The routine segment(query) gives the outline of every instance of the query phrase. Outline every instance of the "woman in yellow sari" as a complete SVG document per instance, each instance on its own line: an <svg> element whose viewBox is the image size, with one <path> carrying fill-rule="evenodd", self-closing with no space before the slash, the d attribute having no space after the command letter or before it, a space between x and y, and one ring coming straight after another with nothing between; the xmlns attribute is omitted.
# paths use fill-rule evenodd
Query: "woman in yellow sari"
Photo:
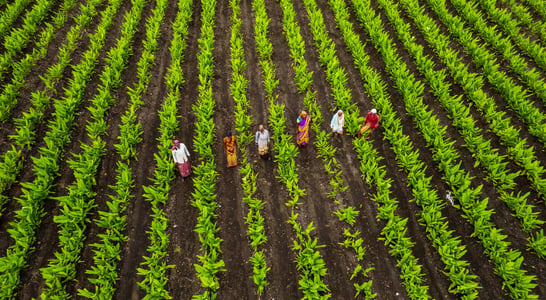
<svg viewBox="0 0 546 300"><path fill-rule="evenodd" d="M304 111L302 111L297 119L297 146L302 147L306 146L309 141L309 132L310 116Z"/></svg>
<svg viewBox="0 0 546 300"><path fill-rule="evenodd" d="M236 143L236 137L229 132L228 132L226 138L225 136L223 140L224 144L224 148L227 158L227 160L228 168L237 166Z"/></svg>

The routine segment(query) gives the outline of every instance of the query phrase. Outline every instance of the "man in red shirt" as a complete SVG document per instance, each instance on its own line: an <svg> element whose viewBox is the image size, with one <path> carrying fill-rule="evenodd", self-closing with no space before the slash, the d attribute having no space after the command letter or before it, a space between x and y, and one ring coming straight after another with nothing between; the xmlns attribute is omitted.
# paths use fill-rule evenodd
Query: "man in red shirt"
<svg viewBox="0 0 546 300"><path fill-rule="evenodd" d="M380 119L376 109L372 108L368 113L364 122L364 125L360 130L358 134L358 138L360 138L364 132L366 132L370 128L370 132L366 138L366 141L370 139L374 129L378 127Z"/></svg>

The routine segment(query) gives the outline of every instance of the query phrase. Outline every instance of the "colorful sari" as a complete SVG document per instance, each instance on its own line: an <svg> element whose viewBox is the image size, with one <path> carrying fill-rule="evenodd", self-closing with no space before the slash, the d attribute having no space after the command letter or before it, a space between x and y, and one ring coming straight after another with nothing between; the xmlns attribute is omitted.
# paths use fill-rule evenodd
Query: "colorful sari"
<svg viewBox="0 0 546 300"><path fill-rule="evenodd" d="M177 163L177 166L179 170L179 172L182 177L186 177L190 175L191 173L191 166L189 160L185 161L187 162L181 163Z"/></svg>
<svg viewBox="0 0 546 300"><path fill-rule="evenodd" d="M377 128L379 124L379 117L377 113L369 112L367 113L364 124L359 131L358 135L359 139L368 129L372 129L371 130L366 139L369 140L375 128Z"/></svg>
<svg viewBox="0 0 546 300"><path fill-rule="evenodd" d="M172 153L174 161L178 169L180 174L183 178L189 176L191 173L191 166L189 160L190 153L185 145L177 140L175 140L172 149Z"/></svg>
<svg viewBox="0 0 546 300"><path fill-rule="evenodd" d="M232 167L237 166L236 144L236 137L231 135L230 140L228 137L224 137L223 142L224 140L224 147L227 157L227 159L228 167Z"/></svg>
<svg viewBox="0 0 546 300"><path fill-rule="evenodd" d="M302 113L297 119L298 125L297 142L298 146L306 146L309 141L309 132L310 118L306 113Z"/></svg>

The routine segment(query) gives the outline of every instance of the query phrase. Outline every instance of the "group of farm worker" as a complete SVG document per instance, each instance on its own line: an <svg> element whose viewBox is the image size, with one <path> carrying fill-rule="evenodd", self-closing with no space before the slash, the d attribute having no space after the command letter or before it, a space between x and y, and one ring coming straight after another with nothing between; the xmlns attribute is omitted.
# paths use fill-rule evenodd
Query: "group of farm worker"
<svg viewBox="0 0 546 300"><path fill-rule="evenodd" d="M307 145L309 141L309 128L311 120L309 115L303 110L297 118L297 136L296 141L298 146L303 147ZM367 135L366 140L370 139L374 130L378 127L380 119L376 109L372 108L367 114L363 125L358 133L358 138L361 138L364 133L368 132ZM345 116L342 110L338 110L333 116L330 123L331 128L333 133L336 137L344 135Z"/></svg>
<svg viewBox="0 0 546 300"><path fill-rule="evenodd" d="M183 180L191 174L191 169L189 159L190 154L186 146L178 140L173 141L172 153L174 161ZM305 147L309 142L309 130L311 119L307 112L301 111L296 121L297 125L296 142L299 147ZM258 148L258 153L263 160L270 160L269 151L270 136L268 131L261 123L255 135L255 142ZM227 158L227 167L230 168L237 166L237 138L229 131L223 139L225 153ZM359 139L367 132L366 140L370 139L374 130L378 127L380 119L376 109L372 108L367 114L363 125L357 135ZM338 110L331 119L330 126L335 137L344 135L345 118L342 110Z"/></svg>

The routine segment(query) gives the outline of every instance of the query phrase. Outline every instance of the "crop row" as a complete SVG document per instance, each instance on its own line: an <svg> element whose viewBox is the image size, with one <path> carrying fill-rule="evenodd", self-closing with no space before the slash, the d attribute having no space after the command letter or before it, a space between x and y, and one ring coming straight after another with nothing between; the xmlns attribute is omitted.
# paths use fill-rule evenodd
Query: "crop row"
<svg viewBox="0 0 546 300"><path fill-rule="evenodd" d="M57 63L49 67L47 73L41 77L44 85L44 89L32 93L30 101L31 107L18 118L13 120L15 127L16 134L10 135L9 138L14 141L14 146L0 157L0 213L8 200L7 196L3 195L11 186L20 172L23 166L23 151L30 150L35 141L37 126L43 121L45 113L51 102L52 94L56 93L55 84L63 75L64 70L68 67L71 61L71 54L75 49L78 42L82 37L81 30L93 20L93 16L96 15L96 6L102 2L102 0L90 1L86 7L82 7L82 13L75 18L76 25L71 28L66 36L67 42L60 47ZM22 72L15 71L23 77L18 78L19 75L14 74L14 79L19 79L23 81L21 82L6 85L4 92L0 97L0 103L4 103L4 108L8 107L7 102L15 101L17 94L17 89L21 87L24 83L24 78L30 70ZM43 45L38 51L41 56L45 55L44 51L48 49ZM17 64L13 67L18 70ZM108 18L103 21L110 22ZM120 6L119 0L116 5Z"/></svg>
<svg viewBox="0 0 546 300"><path fill-rule="evenodd" d="M30 0L17 0L7 5L7 6L0 16L0 38L3 38L6 33L15 21L19 16L31 2Z"/></svg>
<svg viewBox="0 0 546 300"><path fill-rule="evenodd" d="M465 18L467 24L472 24L475 31L479 33L482 38L493 47L498 54L502 55L504 59L509 65L511 70L518 75L525 84L530 87L535 94L546 104L546 85L541 77L540 72L530 68L524 58L517 54L513 47L513 46L509 39L505 39L495 28L489 27L485 21L476 9L463 0L452 0L453 4L459 11L461 16Z"/></svg>
<svg viewBox="0 0 546 300"><path fill-rule="evenodd" d="M389 38L385 38L381 44L375 45L382 54L383 58L387 65L387 69L407 102L407 108L413 117L418 117L417 124L433 153L433 157L437 162L440 169L444 174L444 181L454 189L453 197L460 202L462 211L467 219L474 227L474 233L481 241L485 249L485 253L489 256L495 265L497 274L503 279L513 297L525 297L529 299L538 297L530 293L535 286L536 276L527 275L525 270L519 268L523 259L520 252L509 248L510 243L505 241L506 236L489 220L493 210L487 210L487 199L479 200L481 185L473 189L469 174L462 169L460 163L455 164L456 152L450 147L454 144L437 137L441 131L433 126L439 122L434 121L430 113L425 112L420 95L422 91L422 85L414 81L403 61L398 58Z"/></svg>
<svg viewBox="0 0 546 300"><path fill-rule="evenodd" d="M401 18L395 6L389 5L385 10L400 39L415 60L418 70L423 74L436 97L447 111L455 126L466 142L465 146L469 149L476 161L475 166L481 165L487 175L495 185L500 199L505 202L515 215L521 221L523 230L527 232L540 227L544 222L537 218L539 213L533 211L534 206L527 204L527 200L529 193L522 195L513 191L515 184L514 179L519 176L519 172L509 172L506 168L507 163L498 153L498 149L491 149L490 141L486 140L481 134L481 130L475 126L475 122L469 113L469 109L462 104L460 97L454 97L449 94L450 85L446 82L445 73L434 71L434 62L423 55L423 47L415 43L408 26ZM427 123L427 132L431 132L434 127ZM450 146L446 145L445 152L453 152ZM429 113L424 112L415 112L415 116Z"/></svg>
<svg viewBox="0 0 546 300"><path fill-rule="evenodd" d="M4 51L0 56L0 79L3 79L5 74L13 62L13 58L24 49L34 35L40 25L52 7L56 2L52 0L38 0L31 10L26 15L23 21L21 28L12 29L11 33L3 39ZM69 2L73 2L73 0L66 0ZM64 7L71 7L65 4Z"/></svg>
<svg viewBox="0 0 546 300"><path fill-rule="evenodd" d="M194 187L192 205L200 211L195 229L199 236L202 255L198 255L199 264L194 264L197 276L201 281L201 285L205 290L202 294L194 295L192 299L215 299L219 288L219 272L223 272L225 264L221 256L220 244L223 240L215 235L219 230L215 221L217 216L214 212L218 205L216 201L216 178L218 174L212 150L215 134L214 114L216 105L212 90L212 81L214 74L213 48L215 39L214 30L216 7L217 1L202 1L201 30L201 35L198 41L199 48L198 59L199 83L199 95L196 103L191 107L196 117L196 133L194 137L194 146L200 157L200 163L195 168Z"/></svg>
<svg viewBox="0 0 546 300"><path fill-rule="evenodd" d="M74 67L73 76L66 91L64 99L55 101L55 118L48 123L49 130L44 138L46 146L39 149L38 157L33 157L33 163L34 181L22 183L23 188L21 197L16 198L22 208L14 213L17 220L10 223L11 227L8 231L15 244L9 247L5 257L0 258L0 282L2 287L0 295L4 297L11 297L19 283L19 274L26 264L26 260L33 248L36 231L41 223L41 219L44 214L43 209L43 201L48 198L59 171L59 162L63 155L63 148L69 141L73 123L76 115L76 110L81 104L86 83L93 72L102 48L106 39L107 31L121 1L118 1L118 5L111 6L103 13L106 16L95 34L90 37L91 48L83 54L84 60L78 65Z"/></svg>
<svg viewBox="0 0 546 300"><path fill-rule="evenodd" d="M67 162L74 174L74 180L67 188L69 194L58 198L60 209L60 214L55 216L53 220L59 227L59 250L53 254L55 258L49 260L47 267L41 269L42 276L47 286L41 294L42 299L57 298L67 298L68 294L63 287L65 283L75 278L76 272L76 265L79 261L84 242L86 237L85 232L89 212L95 205L94 199L96 195L94 188L96 184L96 177L102 156L104 156L106 143L102 138L107 132L108 127L105 120L111 106L117 101L112 93L122 85L120 73L126 68L132 44L146 0L134 0L132 8L125 16L125 21L121 26L121 37L117 40L117 44L107 52L106 65L100 76L101 83L94 98L90 100L91 105L88 109L92 115L86 126L89 143L80 141L80 147L81 151Z"/></svg>
<svg viewBox="0 0 546 300"><path fill-rule="evenodd" d="M537 36L543 46L546 46L546 23L542 20L534 20L528 7L523 5L519 5L515 0L509 0L510 10L517 19L522 26L526 26L531 32Z"/></svg>
<svg viewBox="0 0 546 300"><path fill-rule="evenodd" d="M517 21L512 18L512 14L506 10L502 10L496 7L496 1L486 0L479 0L477 1L490 18L498 24L505 34L507 34L524 52L527 55L536 62L536 63L542 70L546 72L546 50L539 44L523 34Z"/></svg>
<svg viewBox="0 0 546 300"><path fill-rule="evenodd" d="M245 54L243 44L243 36L241 32L240 5L240 0L230 0L230 6L232 9L231 24L231 53L232 81L230 86L231 94L235 102L236 112L235 128L238 134L238 145L240 150L241 156L239 171L242 175L243 201L248 207L248 212L245 221L248 227L247 234L252 248L254 252L250 260L253 267L252 276L253 281L257 288L257 293L260 297L268 283L266 279L267 273L270 269L267 265L263 247L260 251L260 246L264 244L268 241L264 226L264 218L261 213L261 209L265 204L265 202L253 196L256 191L256 178L258 174L252 169L251 165L248 161L247 150L248 145L254 140L250 128L252 121L249 112L249 103L247 97L247 90L248 82L244 75L246 68ZM258 11L257 7L264 8L264 1L254 1L252 6ZM261 10L256 17L262 12Z"/></svg>
<svg viewBox="0 0 546 300"><path fill-rule="evenodd" d="M315 140L314 144L317 148L318 156L323 161L325 172L329 178L330 191L327 196L335 200L334 202L341 207L333 213L340 221L345 223L352 227L356 223L359 212L355 207L342 204L339 199L343 199L342 193L346 191L349 187L343 183L341 166L334 156L336 149L330 142L332 134L321 129L321 125L324 120L321 113L321 108L315 99L316 91L313 91L311 78L307 75L313 73L307 69L307 64L305 60L305 47L298 43L301 38L298 28L294 27L288 37L288 42L291 52L291 56L294 60L293 66L296 76L295 81L300 92L305 94L304 101L304 105L309 113L313 122L310 127L315 133ZM365 281L368 277L368 273L374 270L374 267L363 268L361 264L357 264L354 268L349 279L360 282L354 282L355 292L355 298L361 295L368 299L372 299L378 295L372 291L372 279ZM364 241L361 236L358 230L352 232L350 227L344 229L344 240L338 244L353 250L355 257L358 262L362 262L366 251L363 245ZM318 13L317 8L311 3L305 2L306 10L310 17L316 20L320 20L313 12ZM354 114L355 110L346 110L343 115ZM319 28L321 24L315 24L319 26L310 26L313 28Z"/></svg>
<svg viewBox="0 0 546 300"><path fill-rule="evenodd" d="M171 298L165 287L167 283L166 270L174 266L168 265L164 260L167 255L167 247L169 243L169 237L165 232L168 225L168 221L160 205L164 205L168 199L168 195L173 177L173 172L170 147L173 136L178 131L177 112L178 99L180 98L180 88L184 81L183 73L181 69L181 63L184 58L184 51L186 47L187 30L192 14L192 3L188 1L179 1L179 6L177 16L173 26L174 30L170 48L171 52L171 65L165 78L169 91L159 113L160 124L158 142L158 152L154 155L156 163L154 173L153 184L149 186L144 186L144 197L151 202L153 214L151 227L148 232L150 243L147 249L148 255L143 257L142 267L137 269L139 275L144 277L138 284L146 293L145 299ZM152 26L154 35L158 34L161 20L156 20ZM131 140L122 140L120 145L127 144L133 144ZM155 50L157 46L155 39L149 48ZM139 129L129 126L127 131L130 133ZM162 17L164 13L163 8L157 14ZM145 91L145 84L139 90ZM162 6L168 4L162 2ZM143 74L143 78L148 77Z"/></svg>
<svg viewBox="0 0 546 300"><path fill-rule="evenodd" d="M63 26L67 19L68 12L76 5L77 1L73 0L63 2L62 6L53 18L52 22L45 24L42 32L37 36L41 37L36 41L35 46L30 53L25 55L21 60L16 62L12 58L9 63L11 70L11 82L5 85L0 96L0 121L3 122L7 120L11 111L15 106L17 102L16 98L18 97L20 88L25 87L25 77L32 71L32 67L40 60L45 58L47 53L48 47L50 43L54 38L59 29ZM83 11L76 20L81 19L81 16L87 13L97 13L93 8L89 11ZM90 1L87 5L92 8L95 1ZM88 21L89 18L83 19Z"/></svg>
<svg viewBox="0 0 546 300"><path fill-rule="evenodd" d="M124 233L126 226L126 218L123 214L126 210L128 204L133 197L131 190L133 186L132 170L129 164L131 159L136 159L136 151L134 147L141 141L142 127L136 120L135 114L143 103L141 96L145 91L151 77L150 69L153 63L158 44L159 30L168 2L161 2L153 9L153 16L147 21L146 39L143 43L144 50L138 64L138 81L128 92L130 103L120 125L119 143L115 147L121 159L117 165L115 185L110 186L116 194L110 196L110 200L107 204L108 210L98 211L99 219L95 220L96 225L104 229L105 233L99 235L101 242L92 244L95 249L94 264L85 273L96 277L88 279L94 286L93 290L83 289L78 290L78 295L92 299L111 299L116 289L116 283L119 277L117 270L117 265L121 257L121 244L126 241L127 237Z"/></svg>
<svg viewBox="0 0 546 300"><path fill-rule="evenodd" d="M447 27L450 33L456 38L475 64L481 68L485 77L500 93L506 101L510 108L516 112L518 116L529 128L529 132L538 138L542 143L546 143L546 127L543 123L546 117L543 113L538 110L528 98L528 92L517 84L504 73L499 70L500 65L495 62L494 55L487 50L485 46L481 45L474 39L472 34L464 28L464 23L459 17L451 15L447 10L442 0L429 0L428 2L439 18ZM418 9L417 4L412 5Z"/></svg>
<svg viewBox="0 0 546 300"><path fill-rule="evenodd" d="M505 119L500 123L504 113L496 111L496 107L492 98L486 98L484 93L476 92L480 85L476 86L480 79L469 76L462 64L458 61L458 66L447 65L455 74L454 79L467 80L461 83L465 89L475 89L470 94L475 102L480 100L487 110L485 116L492 125L494 130L501 138L502 143L506 146L508 153L512 155L514 161L523 167L534 188L544 197L545 181L542 177L544 173L544 169L534 157L533 150L525 146L525 140L520 139L517 135L518 132L507 125L509 120ZM403 3L411 18L413 18L417 26L431 44L444 51L438 51L440 57L449 62L457 62L455 53L447 51L445 46L447 42L446 37L438 34L437 28L431 19L429 19L415 3L410 3L407 1ZM536 220L537 214L532 212L532 207L526 204L527 195L518 195L514 197L508 197L508 195L503 195L503 199L507 200L508 206L515 210L518 217L523 220L523 227L526 232L540 224L540 221ZM532 247L539 256L544 256L544 241L537 235L537 240L531 241ZM493 180L505 180L510 178L503 176L502 165L497 165L497 170L490 169L490 176L493 176ZM509 181L507 186L501 182L497 182L501 187L503 193L513 185ZM515 174L508 177L515 177ZM495 178L496 174L500 177ZM504 127L500 127L501 123ZM488 163L484 161L483 164Z"/></svg>

